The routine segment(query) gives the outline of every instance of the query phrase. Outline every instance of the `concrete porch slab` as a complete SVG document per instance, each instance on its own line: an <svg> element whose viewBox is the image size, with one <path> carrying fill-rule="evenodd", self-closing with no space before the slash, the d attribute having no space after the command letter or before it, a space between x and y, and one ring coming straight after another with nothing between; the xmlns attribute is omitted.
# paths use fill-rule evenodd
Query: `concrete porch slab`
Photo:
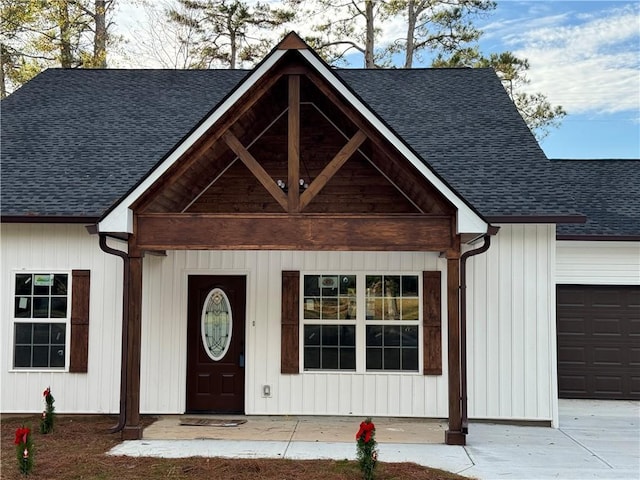
<svg viewBox="0 0 640 480"><path fill-rule="evenodd" d="M337 442L354 443L359 424L363 420L359 417L267 416L219 415L163 415L155 422L144 429L143 440L188 440L199 439L222 440L253 440L299 442ZM388 418L373 418L376 428L376 440L380 443L442 444L444 440L445 421L424 419ZM179 424L182 418L209 418L217 420L243 419L246 423L234 427L211 426L187 426Z"/></svg>

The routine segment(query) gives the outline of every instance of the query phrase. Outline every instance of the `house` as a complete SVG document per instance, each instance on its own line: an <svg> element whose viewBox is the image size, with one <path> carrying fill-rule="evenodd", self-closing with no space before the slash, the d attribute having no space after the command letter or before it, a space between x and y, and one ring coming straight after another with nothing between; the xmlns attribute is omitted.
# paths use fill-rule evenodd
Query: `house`
<svg viewBox="0 0 640 480"><path fill-rule="evenodd" d="M589 387L599 360L580 360L596 343L555 346L579 324L569 311L562 330L556 329L556 297L568 306L579 293L587 303L591 293L565 290L565 285L606 285L628 293L615 334L629 340L638 334L640 161L548 161L491 69L338 70L328 66L292 32L252 71L47 70L2 102L2 324L1 407L3 412L36 412L42 409L41 390L51 385L59 412L118 413L123 439L141 438L140 413L224 412L272 415L355 415L449 418L445 443L464 445L468 418L558 423L558 376L562 393L637 398L640 392L631 360L620 360L613 375L626 385ZM610 185L602 176L611 169L620 174ZM574 370L560 370L563 363L573 362Z"/></svg>

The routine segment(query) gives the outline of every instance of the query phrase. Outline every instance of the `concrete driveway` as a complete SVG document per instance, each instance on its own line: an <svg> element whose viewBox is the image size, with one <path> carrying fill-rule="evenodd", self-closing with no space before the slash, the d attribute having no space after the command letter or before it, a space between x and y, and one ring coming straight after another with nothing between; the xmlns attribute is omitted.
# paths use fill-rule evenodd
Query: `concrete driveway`
<svg viewBox="0 0 640 480"><path fill-rule="evenodd" d="M396 433L390 442L379 442L379 456L382 461L391 462L409 461L479 479L623 479L640 480L640 402L617 401L560 400L560 428L501 425L471 422L466 446L462 447L431 443L417 443L414 434L407 428L405 437L401 433L406 427L400 422L392 427ZM214 456L236 458L355 459L355 441L347 442L346 438L353 435L353 419L342 425L350 435L333 442L331 436L317 442L294 435L270 439L266 434L260 439L222 439L194 438L181 440L148 438L142 440L124 442L111 450L110 454L117 455L166 457ZM424 428L442 439L441 422ZM377 430L385 428L386 420L377 425ZM282 433L282 427L273 430ZM346 420L337 419L338 425ZM296 425L304 425L304 419ZM325 425L328 419L321 419Z"/></svg>

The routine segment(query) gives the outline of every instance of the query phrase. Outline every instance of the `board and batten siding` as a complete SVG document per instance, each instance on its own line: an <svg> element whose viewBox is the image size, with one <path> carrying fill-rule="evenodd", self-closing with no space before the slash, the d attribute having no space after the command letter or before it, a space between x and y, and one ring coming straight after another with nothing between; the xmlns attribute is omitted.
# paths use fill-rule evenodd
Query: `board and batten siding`
<svg viewBox="0 0 640 480"><path fill-rule="evenodd" d="M640 242L588 241L566 241L558 240L556 246L557 267L556 278L558 284L615 285L640 285Z"/></svg>
<svg viewBox="0 0 640 480"><path fill-rule="evenodd" d="M2 365L0 407L3 413L20 412L41 412L44 407L42 393L49 385L56 400L56 411L60 413L112 413L119 412L120 387L122 292L122 260L114 256L105 254L100 250L97 235L90 235L83 225L45 224L2 224L1 273L1 341L0 353ZM35 273L68 272L71 280L71 272L75 269L91 270L89 319L88 373L71 373L60 371L30 370L13 370L13 301L14 275L22 270ZM114 247L121 248L115 241Z"/></svg>
<svg viewBox="0 0 640 480"><path fill-rule="evenodd" d="M485 419L503 419L545 421L557 427L556 344L555 307L555 225L500 225L499 233L491 239L491 247L486 253L468 258L467 264L468 400L470 418Z"/></svg>
<svg viewBox="0 0 640 480"><path fill-rule="evenodd" d="M366 373L302 372L294 375L280 374L280 359L281 273L285 270L298 270L303 274L307 272L342 273L420 273L424 270L443 270L446 278L446 261L434 253L246 251L168 251L166 257L146 257L144 262L143 285L144 297L142 327L143 332L141 368L141 412L146 413L181 413L185 410L187 305L187 278L189 274L247 275L245 412L251 414L355 415L438 417L443 418L448 416L446 367L443 376L426 376L419 373ZM264 384L271 385L271 397L263 397L262 389ZM446 305L442 305L442 316L446 318ZM446 358L446 341L443 346L443 358ZM446 321L443 327L443 338L446 338ZM444 289L441 297L447 298ZM442 283L446 289L446 279Z"/></svg>

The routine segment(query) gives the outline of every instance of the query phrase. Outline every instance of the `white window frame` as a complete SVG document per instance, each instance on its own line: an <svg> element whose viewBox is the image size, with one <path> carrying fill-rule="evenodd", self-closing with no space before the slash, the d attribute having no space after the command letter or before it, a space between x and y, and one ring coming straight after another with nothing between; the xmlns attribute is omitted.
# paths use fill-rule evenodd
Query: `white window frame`
<svg viewBox="0 0 640 480"><path fill-rule="evenodd" d="M16 372L68 372L70 364L71 330L72 284L72 270L49 269L47 268L37 269L29 268L31 269L11 270L11 299L10 306L11 330L10 367L9 371ZM67 306L66 317L62 318L20 318L15 316L16 280L16 276L22 274L49 274L54 275L67 274ZM64 367L15 367L15 343L16 325L22 323L39 323L44 324L61 323L65 323L65 354Z"/></svg>
<svg viewBox="0 0 640 480"><path fill-rule="evenodd" d="M310 271L300 271L299 288L299 316L300 320L299 339L299 371L304 374L332 374L351 375L355 374L378 375L423 375L424 344L423 339L424 332L423 321L423 301L424 297L423 286L423 277L421 271L390 271L364 270L353 271L336 269L334 270ZM366 370L366 325L372 325L387 324L392 325L418 325L418 370ZM392 320L371 322L366 320L366 276L416 276L418 283L418 301L419 317L417 321ZM304 369L304 349L305 345L304 330L305 325L316 325L318 324L339 325L354 324L356 328L356 370L314 369L310 370ZM331 320L323 321L319 319L304 319L304 278L310 275L336 276L351 275L356 275L356 320Z"/></svg>

